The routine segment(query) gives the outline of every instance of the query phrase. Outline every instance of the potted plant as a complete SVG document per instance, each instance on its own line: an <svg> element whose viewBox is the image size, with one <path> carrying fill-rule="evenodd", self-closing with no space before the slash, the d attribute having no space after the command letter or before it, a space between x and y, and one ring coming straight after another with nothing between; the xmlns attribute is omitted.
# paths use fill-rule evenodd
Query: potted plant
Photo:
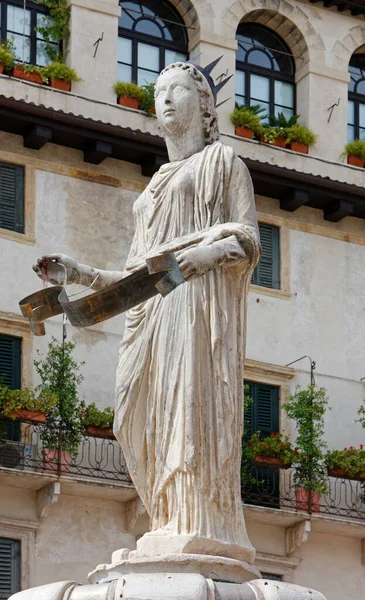
<svg viewBox="0 0 365 600"><path fill-rule="evenodd" d="M328 404L328 399L325 388L318 388L312 383L306 388L302 389L297 385L295 391L284 404L284 408L290 418L295 421L297 432L296 447L298 451L294 463L295 468L294 479L296 490L296 497L297 509L317 513L320 509L320 494L328 492L327 471L324 453L327 444L323 441L324 429L324 417Z"/></svg>
<svg viewBox="0 0 365 600"><path fill-rule="evenodd" d="M365 164L365 140L356 139L351 142L347 143L345 147L344 154L347 158L347 163L350 165L359 167L364 168Z"/></svg>
<svg viewBox="0 0 365 600"><path fill-rule="evenodd" d="M75 344L71 342L59 342L54 337L48 346L47 356L42 360L34 362L36 370L40 378L41 382L37 389L41 394L48 393L57 396L57 402L49 412L46 421L42 427L40 433L43 449L43 469L61 472L67 472L72 458L76 457L79 446L85 434L83 415L85 405L83 401L79 399L78 386L84 378L79 372L82 364L73 359L73 352L75 348Z"/></svg>
<svg viewBox="0 0 365 600"><path fill-rule="evenodd" d="M292 115L288 120L285 116L281 111L277 116L273 116L273 115L269 117L269 123L264 125L263 133L260 137L260 141L266 143L274 145L280 147L285 148L287 144L286 135L286 130L292 126L296 125L299 115Z"/></svg>
<svg viewBox="0 0 365 600"><path fill-rule="evenodd" d="M13 66L15 59L15 53L14 46L10 39L4 42L0 43L0 74L3 73L3 70L9 69Z"/></svg>
<svg viewBox="0 0 365 600"><path fill-rule="evenodd" d="M138 109L139 105L145 98L145 93L143 89L134 83L122 82L117 82L114 86L114 90L118 98L118 103L121 105L136 109Z"/></svg>
<svg viewBox="0 0 365 600"><path fill-rule="evenodd" d="M351 446L342 450L336 450L328 451L326 455L326 463L328 471L328 475L336 477L361 481L365 481L365 453L364 446L361 444L359 448Z"/></svg>
<svg viewBox="0 0 365 600"><path fill-rule="evenodd" d="M110 406L102 410L98 409L95 403L91 403L86 407L83 418L84 423L88 435L106 439L114 439L113 429L114 411Z"/></svg>
<svg viewBox="0 0 365 600"><path fill-rule="evenodd" d="M230 120L235 126L235 134L244 138L252 139L255 133L258 137L262 132L263 128L259 114L263 112L261 105L247 106L242 106L236 105L233 111L230 115Z"/></svg>
<svg viewBox="0 0 365 600"><path fill-rule="evenodd" d="M144 91L144 96L140 102L139 106L140 110L142 110L149 114L155 114L155 100L154 95L155 87L155 83L146 83L140 88Z"/></svg>
<svg viewBox="0 0 365 600"><path fill-rule="evenodd" d="M47 80L45 76L43 67L41 67L34 65L27 65L23 63L15 63L10 72L10 76L21 79L31 82L35 83L40 84L46 83Z"/></svg>
<svg viewBox="0 0 365 600"><path fill-rule="evenodd" d="M83 80L78 76L75 70L70 67L64 63L60 61L54 61L47 65L44 69L44 75L48 80L51 87L64 91L71 91L71 82L79 82Z"/></svg>
<svg viewBox="0 0 365 600"><path fill-rule="evenodd" d="M0 383L0 412L1 416L14 420L18 420L27 421L35 423L41 423L45 422L47 413L53 408L57 401L56 395L45 392L36 397L33 391L26 388L13 390Z"/></svg>
<svg viewBox="0 0 365 600"><path fill-rule="evenodd" d="M286 135L286 142L291 150L298 152L307 154L309 147L315 144L317 139L317 135L312 131L308 128L302 125L295 124L285 129Z"/></svg>
<svg viewBox="0 0 365 600"><path fill-rule="evenodd" d="M286 435L272 432L269 436L263 438L259 432L255 432L247 443L251 451L252 463L264 466L288 469L292 464L295 458L297 451L292 445L290 441L289 435Z"/></svg>

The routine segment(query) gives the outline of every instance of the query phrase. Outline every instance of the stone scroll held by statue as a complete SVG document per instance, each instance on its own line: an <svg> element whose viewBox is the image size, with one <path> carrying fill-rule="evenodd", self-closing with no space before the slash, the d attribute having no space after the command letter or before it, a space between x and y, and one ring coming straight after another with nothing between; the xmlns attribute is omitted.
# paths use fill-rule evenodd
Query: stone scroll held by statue
<svg viewBox="0 0 365 600"><path fill-rule="evenodd" d="M154 295L129 308L117 368L116 387L115 434L122 448L132 480L150 517L150 531L140 539L130 557L182 554L218 556L253 564L254 551L246 532L240 492L241 441L243 420L243 372L246 326L246 299L252 272L260 257L259 236L252 183L247 168L230 147L220 142L215 104L217 89L210 75L216 61L204 69L189 63L175 63L165 68L156 80L155 95L157 119L167 145L170 162L160 167L134 205L135 232L124 273L104 271L82 264L64 255L54 254L39 260L34 270L53 284L62 285L66 273L68 283L76 283L102 290L143 269L151 257L173 253L184 282L166 296Z"/></svg>

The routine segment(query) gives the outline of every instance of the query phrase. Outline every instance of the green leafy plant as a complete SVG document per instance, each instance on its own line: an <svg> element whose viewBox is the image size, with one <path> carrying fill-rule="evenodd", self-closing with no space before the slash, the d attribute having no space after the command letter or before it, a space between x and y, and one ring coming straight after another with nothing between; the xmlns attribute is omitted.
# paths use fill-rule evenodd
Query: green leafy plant
<svg viewBox="0 0 365 600"><path fill-rule="evenodd" d="M317 388L314 384L310 384L307 388L301 389L297 386L294 393L288 398L283 407L289 417L295 421L297 430L296 448L298 452L294 462L295 466L294 483L296 487L324 493L328 492L327 473L324 452L327 444L323 441L324 429L324 417L328 404L328 399L325 388Z"/></svg>
<svg viewBox="0 0 365 600"><path fill-rule="evenodd" d="M313 131L306 127L302 125L295 124L285 129L285 133L286 141L289 145L292 142L297 142L305 144L309 146L313 146L316 142L317 136Z"/></svg>
<svg viewBox="0 0 365 600"><path fill-rule="evenodd" d="M47 78L45 74L44 68L36 65L29 64L23 64L23 62L21 65L24 69L25 73L34 73L38 74L41 78L43 83L47 83Z"/></svg>
<svg viewBox="0 0 365 600"><path fill-rule="evenodd" d="M37 398L33 391L32 391L27 388L14 390L9 388L4 385L0 384L0 415L10 419L15 420L17 411L24 409L37 412L42 412L47 413L53 409L57 402L57 396L51 392L44 390Z"/></svg>
<svg viewBox="0 0 365 600"><path fill-rule="evenodd" d="M114 85L113 89L117 96L125 96L134 98L140 101L140 102L144 101L145 95L145 91L141 87L134 83L125 82L121 82L117 81Z"/></svg>
<svg viewBox="0 0 365 600"><path fill-rule="evenodd" d="M268 125L264 125L263 128L262 135L263 133L264 140L266 143L273 144L278 137L285 137L285 131L282 127Z"/></svg>
<svg viewBox="0 0 365 600"><path fill-rule="evenodd" d="M231 121L235 126L239 126L244 127L251 129L258 135L263 131L263 128L260 117L258 115L262 108L258 105L256 105L251 107L247 106L236 106L230 116Z"/></svg>
<svg viewBox="0 0 365 600"><path fill-rule="evenodd" d="M51 61L59 61L59 44L70 35L70 7L67 2L67 0L35 0L37 4L43 5L49 9L49 17L44 19L41 25L35 27L35 31L39 33L47 43L45 49L46 54ZM57 44L57 48L55 48L55 44Z"/></svg>
<svg viewBox="0 0 365 600"><path fill-rule="evenodd" d="M359 448L353 447L351 446L342 450L334 450L328 451L325 458L327 467L329 469L334 469L338 468L345 471L349 478L361 474L365 479L365 453L364 446L361 444Z"/></svg>
<svg viewBox="0 0 365 600"><path fill-rule="evenodd" d="M259 455L263 455L280 459L287 465L291 465L297 457L298 450L294 448L290 440L290 436L288 434L272 433L268 436L263 438L260 431L256 431L247 442L248 448L247 455L253 460Z"/></svg>
<svg viewBox="0 0 365 600"><path fill-rule="evenodd" d="M91 425L102 428L106 428L113 429L114 411L111 407L107 407L101 411L94 402L86 406L84 414L83 419L85 426Z"/></svg>
<svg viewBox="0 0 365 600"><path fill-rule="evenodd" d="M362 404L357 413L359 417L360 418L356 421L359 422L362 426L364 429L365 427L365 399L364 399Z"/></svg>
<svg viewBox="0 0 365 600"><path fill-rule="evenodd" d="M288 120L285 116L283 112L279 112L277 116L273 115L272 114L269 118L269 125L273 127L277 127L283 129L287 129L297 124L297 121L300 115L292 115Z"/></svg>
<svg viewBox="0 0 365 600"><path fill-rule="evenodd" d="M0 64L4 66L5 68L10 69L14 65L15 59L15 50L14 43L10 39L0 43Z"/></svg>
<svg viewBox="0 0 365 600"><path fill-rule="evenodd" d="M154 96L155 88L155 83L146 83L140 88L144 91L144 96L140 102L139 108L147 113L151 116L151 109L153 109L155 105L155 100Z"/></svg>
<svg viewBox="0 0 365 600"><path fill-rule="evenodd" d="M44 447L55 450L60 449L70 452L71 456L76 456L79 445L85 434L83 418L86 404L78 397L78 386L84 378L80 373L80 368L85 363L76 361L73 357L73 352L76 344L70 342L59 343L54 337L48 346L48 352L43 360L34 361L35 368L41 380L40 384L36 389L42 394L47 393L57 396L57 402L47 416L46 422L42 427L40 436Z"/></svg>
<svg viewBox="0 0 365 600"><path fill-rule="evenodd" d="M64 80L70 82L79 82L83 80L78 76L76 71L64 63L62 62L52 62L43 69L44 74L49 80L54 78Z"/></svg>
<svg viewBox="0 0 365 600"><path fill-rule="evenodd" d="M343 154L347 156L352 156L360 158L365 160L365 140L356 139L346 144L345 149Z"/></svg>

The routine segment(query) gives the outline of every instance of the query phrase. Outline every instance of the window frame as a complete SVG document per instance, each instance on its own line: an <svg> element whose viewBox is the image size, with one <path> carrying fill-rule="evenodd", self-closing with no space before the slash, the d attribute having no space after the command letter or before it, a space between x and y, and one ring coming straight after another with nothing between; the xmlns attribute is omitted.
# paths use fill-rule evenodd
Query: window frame
<svg viewBox="0 0 365 600"><path fill-rule="evenodd" d="M363 136L364 137L360 138L360 104L361 105L365 106L365 94L359 94L355 92L349 91L348 94L348 100L354 103L354 124L347 123L348 127L350 126L354 128L354 137L348 141L352 141L355 139L361 139L365 141L365 127L361 127L363 131Z"/></svg>
<svg viewBox="0 0 365 600"><path fill-rule="evenodd" d="M295 67L294 56L293 59L293 74L287 74L267 68L241 61L236 58L236 71L244 72L245 84L245 91L244 98L246 107L251 105L251 74L262 76L269 80L269 99L268 103L269 107L269 116L275 116L275 81L292 84L293 90L293 114L296 115L296 94L295 71ZM287 49L290 55L290 49L282 38L272 30L260 24L252 23L254 25L259 27L280 39L281 42ZM249 22L245 23L241 23L238 27L237 32L238 35L240 32L240 27L243 28L247 24L252 24Z"/></svg>
<svg viewBox="0 0 365 600"><path fill-rule="evenodd" d="M21 541L17 539L6 537L0 536L0 542L10 542L11 552L11 594L13 595L21 590ZM5 598L0 595L0 600L8 600Z"/></svg>
<svg viewBox="0 0 365 600"><path fill-rule="evenodd" d="M162 37L160 38L144 33L122 27L118 23L118 38L130 39L132 43L131 54L131 65L117 60L117 65L122 64L127 66L131 66L131 81L137 84L138 78L138 43L144 43L159 48L159 74L165 67L165 51L168 50L179 52L188 56L188 42L187 35L185 45L179 43L172 40L167 40ZM177 23L181 23L181 27L186 27L182 19L177 11L169 2L169 7L176 15ZM137 24L140 20L146 20L146 16L142 16L135 20ZM151 70L151 74L156 72ZM143 69L147 71L150 69ZM160 26L156 23L158 27Z"/></svg>
<svg viewBox="0 0 365 600"><path fill-rule="evenodd" d="M1 222L1 207L0 209L0 229L24 235L25 231L25 181L26 175L24 166L15 163L11 163L0 160L0 190L1 188L1 168L13 168L15 177L15 190L14 205L15 219L14 228L6 227ZM1 206L1 200L0 205Z"/></svg>
<svg viewBox="0 0 365 600"><path fill-rule="evenodd" d="M30 35L25 37L30 37L30 60L28 64L37 65L37 41L45 41L39 36L41 35L34 30L37 25L37 14L49 15L49 9L46 7L31 0L27 0L26 9L30 11ZM0 5L1 16L0 35L0 39L5 40L7 39L7 6L14 6L23 10L24 8L24 0L1 0Z"/></svg>
<svg viewBox="0 0 365 600"><path fill-rule="evenodd" d="M262 255L252 274L251 281L251 285L253 285L271 290L281 290L282 283L281 278L281 232L280 227L274 224L259 221L258 225L260 231L260 225L271 228L273 232L272 241L272 261L271 265L272 271L272 286L263 285L259 280L259 267Z"/></svg>

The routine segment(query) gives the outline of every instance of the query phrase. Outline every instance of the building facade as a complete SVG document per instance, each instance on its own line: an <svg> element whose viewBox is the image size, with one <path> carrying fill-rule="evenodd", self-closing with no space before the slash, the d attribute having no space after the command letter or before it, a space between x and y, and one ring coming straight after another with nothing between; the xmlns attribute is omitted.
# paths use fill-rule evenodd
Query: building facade
<svg viewBox="0 0 365 600"><path fill-rule="evenodd" d="M329 449L357 446L365 440L364 430L355 420L364 397L365 355L365 249L365 169L347 165L342 155L347 140L365 137L365 8L361 0L322 2L315 0L168 0L152 1L70 0L70 34L63 48L66 62L83 78L68 93L4 74L0 76L0 369L10 387L34 387L39 383L33 365L37 350L44 353L52 336L62 339L62 319L54 318L46 325L47 336L34 338L19 310L18 300L42 287L31 268L39 256L58 251L101 269L123 269L133 232L132 204L167 157L154 115L118 105L113 86L117 80L151 83L166 64L196 56L196 63L206 64L223 56L213 75L233 74L221 95L230 99L218 108L221 138L248 165L254 184L264 254L249 289L245 380L250 384L255 429L296 433L281 407L296 385L307 386L310 377L309 358L287 365L306 355L316 362L316 382L327 389L331 408L325 415L325 434ZM37 458L39 450L37 427L23 423L15 436L9 433L0 450L0 600L18 589L64 579L86 582L87 573L99 563L108 562L114 549L132 547L149 526L115 441L85 440L78 464L65 472L50 472ZM243 501L249 536L257 551L257 565L266 576L319 589L329 600L358 599L365 588L365 509L359 484L335 478L319 512L297 511L295 505L290 473L280 471L264 499ZM76 357L84 361L81 391L86 401L102 407L113 404L116 362L124 324L123 315L86 330L67 328L68 338L77 342ZM229 117L236 103L261 105L268 114L300 115L299 120L319 136L307 155L237 136ZM13 39L19 58L28 63L45 64L44 39L34 28L44 17L46 8L29 0L1 0L1 39Z"/></svg>

